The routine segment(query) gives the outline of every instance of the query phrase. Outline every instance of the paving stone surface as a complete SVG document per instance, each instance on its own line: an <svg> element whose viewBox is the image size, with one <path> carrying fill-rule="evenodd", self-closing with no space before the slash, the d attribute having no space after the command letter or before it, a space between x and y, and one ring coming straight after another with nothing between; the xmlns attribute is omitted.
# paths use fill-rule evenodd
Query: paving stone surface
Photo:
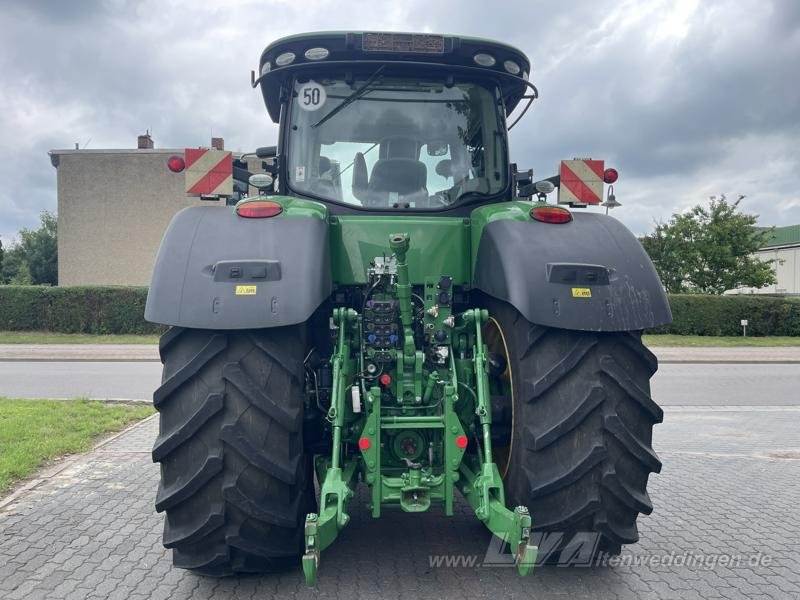
<svg viewBox="0 0 800 600"><path fill-rule="evenodd" d="M172 568L170 553L161 546L162 517L152 510L159 472L148 455L158 428L153 418L54 471L0 509L0 595L1 599L122 598L128 599L239 598L439 598L734 599L739 598L800 599L800 519L796 510L800 491L800 407L684 407L666 409L665 423L656 427L655 446L665 464L661 474L652 477L649 489L655 508L652 515L640 517L640 544L626 547L618 562L590 567L538 567L529 578L519 578L513 569L484 565L491 539L463 502L450 520L435 512L416 516L393 512L374 522L363 507L365 496L362 492L353 503L352 522L333 546L323 554L318 589L310 590L304 586L300 569L278 575L237 577L215 580ZM440 557L451 558L451 567L432 565Z"/></svg>

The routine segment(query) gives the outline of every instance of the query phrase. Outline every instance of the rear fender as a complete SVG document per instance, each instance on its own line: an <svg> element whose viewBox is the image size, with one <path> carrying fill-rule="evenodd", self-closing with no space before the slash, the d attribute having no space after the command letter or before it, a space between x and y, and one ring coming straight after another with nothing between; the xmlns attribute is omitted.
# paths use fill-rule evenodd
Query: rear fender
<svg viewBox="0 0 800 600"><path fill-rule="evenodd" d="M672 318L665 292L651 261L639 242L627 228L614 218L596 213L573 211L573 220L565 224L550 224L532 220L527 213L531 203L513 202L505 213L485 207L473 212L476 252L473 278L475 287L492 296L510 303L530 322L557 328L592 331L626 331L646 329L671 322Z"/></svg>
<svg viewBox="0 0 800 600"><path fill-rule="evenodd" d="M277 327L304 322L332 292L327 215L325 209L313 210L307 206L291 215L283 214L277 217L249 219L236 216L230 207L198 207L185 208L176 214L165 233L157 257L145 309L145 320L166 325L210 329L243 329Z"/></svg>

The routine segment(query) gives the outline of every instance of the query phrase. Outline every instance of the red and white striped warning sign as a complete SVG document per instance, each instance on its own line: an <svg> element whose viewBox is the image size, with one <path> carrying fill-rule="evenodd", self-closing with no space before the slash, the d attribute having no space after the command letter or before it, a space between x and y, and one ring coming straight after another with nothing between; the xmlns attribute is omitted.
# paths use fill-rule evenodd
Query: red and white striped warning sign
<svg viewBox="0 0 800 600"><path fill-rule="evenodd" d="M186 190L187 194L207 196L231 196L233 192L233 179L232 152L214 149L188 148L184 150L186 167L185 176Z"/></svg>
<svg viewBox="0 0 800 600"><path fill-rule="evenodd" d="M602 201L603 190L604 160L580 159L561 161L560 170L560 181L558 199L558 203L576 205L596 205Z"/></svg>

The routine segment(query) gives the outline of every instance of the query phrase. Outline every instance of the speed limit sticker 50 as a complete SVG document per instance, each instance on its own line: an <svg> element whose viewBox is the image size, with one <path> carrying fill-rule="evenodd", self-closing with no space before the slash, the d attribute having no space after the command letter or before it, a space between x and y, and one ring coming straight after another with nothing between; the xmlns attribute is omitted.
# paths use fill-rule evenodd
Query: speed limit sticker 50
<svg viewBox="0 0 800 600"><path fill-rule="evenodd" d="M313 81L309 81L299 86L297 90L297 96L296 100L300 108L307 111L315 111L322 107L326 100L326 93L323 86Z"/></svg>

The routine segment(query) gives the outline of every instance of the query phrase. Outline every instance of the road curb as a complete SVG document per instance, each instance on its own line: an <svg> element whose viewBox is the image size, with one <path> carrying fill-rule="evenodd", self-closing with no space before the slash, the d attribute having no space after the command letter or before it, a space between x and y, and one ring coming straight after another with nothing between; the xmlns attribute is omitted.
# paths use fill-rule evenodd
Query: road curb
<svg viewBox="0 0 800 600"><path fill-rule="evenodd" d="M66 344L0 344L0 362L137 362L160 362L158 345ZM661 364L800 364L800 346L742 347L696 347L654 346L649 349L658 359Z"/></svg>
<svg viewBox="0 0 800 600"><path fill-rule="evenodd" d="M153 358L121 357L74 358L62 357L55 355L52 357L41 358L19 357L0 357L0 362L152 362L159 363L161 359Z"/></svg>
<svg viewBox="0 0 800 600"><path fill-rule="evenodd" d="M776 360L762 359L745 360L743 359L727 360L723 359L719 360L711 359L689 359L685 360L667 359L659 359L658 364L800 364L800 360L786 359L774 359Z"/></svg>
<svg viewBox="0 0 800 600"><path fill-rule="evenodd" d="M793 405L766 405L762 406L746 405L732 405L728 406L712 405L660 405L665 413L692 412L800 412L800 405L795 404Z"/></svg>

